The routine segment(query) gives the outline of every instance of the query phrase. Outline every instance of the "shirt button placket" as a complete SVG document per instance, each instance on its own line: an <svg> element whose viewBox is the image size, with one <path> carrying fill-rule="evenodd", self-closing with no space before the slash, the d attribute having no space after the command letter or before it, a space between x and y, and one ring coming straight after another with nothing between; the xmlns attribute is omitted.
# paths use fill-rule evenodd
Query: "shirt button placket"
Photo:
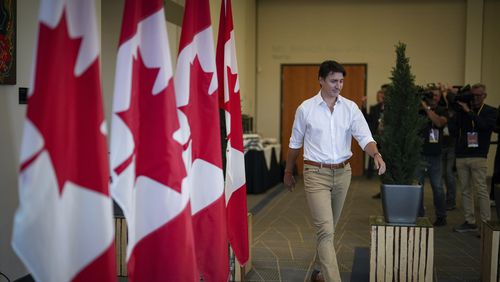
<svg viewBox="0 0 500 282"><path fill-rule="evenodd" d="M334 154L335 152L334 147L335 149L335 143L334 145L335 139L334 122L333 113L332 113L330 121L330 129L331 135L330 133L331 139L331 146L332 156L331 154L332 159L332 163L333 163L333 159L335 158Z"/></svg>

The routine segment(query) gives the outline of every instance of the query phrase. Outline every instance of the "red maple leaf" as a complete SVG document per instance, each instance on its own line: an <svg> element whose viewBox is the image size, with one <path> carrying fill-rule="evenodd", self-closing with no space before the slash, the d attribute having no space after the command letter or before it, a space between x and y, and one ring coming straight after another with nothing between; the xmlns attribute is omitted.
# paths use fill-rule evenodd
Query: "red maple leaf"
<svg viewBox="0 0 500 282"><path fill-rule="evenodd" d="M132 67L132 77L130 109L116 114L130 127L134 140L135 148L132 154L124 163L128 166L131 162L132 158L136 158L136 176L146 176L175 190L180 193L182 180L186 174L182 158L182 145L173 139L173 133L180 128L177 116L173 83L171 78L167 87L157 94L153 94L153 87L159 72L159 68L148 68L143 62L140 49ZM124 169L116 170L118 174Z"/></svg>
<svg viewBox="0 0 500 282"><path fill-rule="evenodd" d="M47 150L54 168L61 195L64 185L68 181L101 193L108 195L108 182L109 176L107 156L106 136L100 131L100 127L103 123L104 117L102 110L102 104L98 58L79 76L75 76L75 64L80 51L81 38L70 39L66 21L66 15L63 11L61 19L54 30L40 22L39 36L33 94L29 99L27 118L33 122L40 132L44 140L44 146L38 153ZM25 169L36 156L21 165L21 170Z"/></svg>
<svg viewBox="0 0 500 282"><path fill-rule="evenodd" d="M218 110L218 97L216 92L209 95L208 91L212 79L213 73L208 73L204 72L200 64L198 57L196 56L190 68L190 85L189 104L178 108L186 114L188 120L191 132L192 148L192 157L193 163L197 158L202 159L222 169L222 166L219 115Z"/></svg>
<svg viewBox="0 0 500 282"><path fill-rule="evenodd" d="M230 112L231 122L231 129L230 133L227 138L231 140L231 147L238 150L242 152L244 151L243 144L242 128L241 111L241 105L239 88L237 92L234 91L236 85L238 74L232 74L229 65L227 68L228 82L229 100L225 103L224 107L226 111Z"/></svg>

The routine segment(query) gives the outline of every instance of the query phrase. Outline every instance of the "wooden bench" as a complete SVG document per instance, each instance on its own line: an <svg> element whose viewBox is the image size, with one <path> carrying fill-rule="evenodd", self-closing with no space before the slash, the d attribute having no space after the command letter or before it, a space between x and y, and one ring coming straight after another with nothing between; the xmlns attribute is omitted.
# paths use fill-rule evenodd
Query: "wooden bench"
<svg viewBox="0 0 500 282"><path fill-rule="evenodd" d="M490 221L486 222L482 222L481 235L481 281L500 281L499 264L499 250L500 228L500 222L496 221Z"/></svg>
<svg viewBox="0 0 500 282"><path fill-rule="evenodd" d="M386 223L383 216L370 216L371 235L370 256L370 281L432 281L433 277L434 241L434 231L433 226L427 217L418 218L415 225L395 225Z"/></svg>

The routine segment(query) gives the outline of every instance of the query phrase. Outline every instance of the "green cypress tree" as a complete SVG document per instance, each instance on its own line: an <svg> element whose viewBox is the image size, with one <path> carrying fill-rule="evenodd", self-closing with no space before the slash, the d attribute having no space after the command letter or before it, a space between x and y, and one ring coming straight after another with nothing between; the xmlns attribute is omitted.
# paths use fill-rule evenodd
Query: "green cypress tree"
<svg viewBox="0 0 500 282"><path fill-rule="evenodd" d="M396 46L396 65L392 71L391 83L387 89L385 95L384 104L383 131L381 148L382 154L387 165L387 171L382 177L383 184L416 185L416 172L421 160L421 153L423 141L420 134L426 120L418 113L421 106L421 98L419 94L418 89L414 82L415 78L411 71L409 60L405 53L406 49L406 44L399 42Z"/></svg>

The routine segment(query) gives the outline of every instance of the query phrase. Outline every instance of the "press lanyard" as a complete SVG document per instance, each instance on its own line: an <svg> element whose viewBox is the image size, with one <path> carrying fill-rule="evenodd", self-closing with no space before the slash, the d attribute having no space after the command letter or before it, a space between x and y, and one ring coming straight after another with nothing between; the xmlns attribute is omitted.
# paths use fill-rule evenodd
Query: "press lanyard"
<svg viewBox="0 0 500 282"><path fill-rule="evenodd" d="M484 107L484 103L483 103L480 108L478 112L477 111L477 116L479 116L481 111L482 111L483 107ZM472 121L472 127L473 131L475 128L475 124L473 120Z"/></svg>

